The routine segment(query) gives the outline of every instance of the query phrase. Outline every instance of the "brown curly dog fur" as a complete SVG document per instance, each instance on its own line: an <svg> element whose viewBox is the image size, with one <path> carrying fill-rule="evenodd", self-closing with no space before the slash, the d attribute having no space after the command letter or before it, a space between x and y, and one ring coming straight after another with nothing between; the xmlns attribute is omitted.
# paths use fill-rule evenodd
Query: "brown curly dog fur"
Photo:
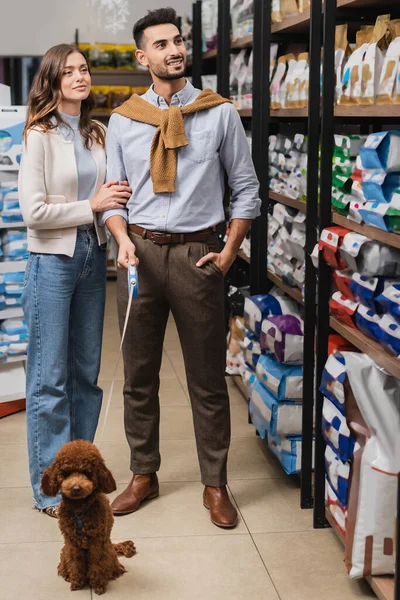
<svg viewBox="0 0 400 600"><path fill-rule="evenodd" d="M79 440L65 444L57 453L54 463L44 472L41 484L43 493L49 496L56 496L60 490L62 495L59 513L59 525L65 543L62 549L58 572L70 585L72 591L81 589L89 584L97 595L103 594L109 581L120 577L126 570L118 560L117 555L132 557L135 553L135 547L132 541L112 545L110 537L114 519L108 498L104 495L116 491L116 483L111 473L106 467L103 459L97 448L88 441Z"/></svg>

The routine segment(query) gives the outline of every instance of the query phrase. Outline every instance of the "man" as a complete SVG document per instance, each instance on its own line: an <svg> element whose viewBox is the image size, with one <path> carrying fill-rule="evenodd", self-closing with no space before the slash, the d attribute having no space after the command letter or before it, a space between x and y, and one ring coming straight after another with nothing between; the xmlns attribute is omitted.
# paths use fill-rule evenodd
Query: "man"
<svg viewBox="0 0 400 600"><path fill-rule="evenodd" d="M143 97L134 96L112 115L107 135L108 179L128 181L133 191L126 210L114 210L104 213L104 220L119 246L118 265L139 264L139 298L133 301L131 317L124 344L125 383L124 390L126 436L131 450L132 482L112 503L114 513L120 515L135 512L142 502L159 496L157 475L160 465L159 442L159 374L165 330L170 309L174 317L182 345L194 422L198 455L204 492L203 503L209 509L212 522L219 527L235 527L239 518L227 492L227 458L230 440L230 410L225 375L225 349L223 279L234 260L253 219L259 215L258 186L244 131L236 110L228 101L209 91L199 92L185 78L186 52L174 9L166 8L150 12L134 26L137 60L150 71L154 84ZM224 220L223 199L225 170L232 190L232 219L229 239L222 252L218 252L215 225ZM120 327L124 321L128 299L126 269L119 268L118 305Z"/></svg>

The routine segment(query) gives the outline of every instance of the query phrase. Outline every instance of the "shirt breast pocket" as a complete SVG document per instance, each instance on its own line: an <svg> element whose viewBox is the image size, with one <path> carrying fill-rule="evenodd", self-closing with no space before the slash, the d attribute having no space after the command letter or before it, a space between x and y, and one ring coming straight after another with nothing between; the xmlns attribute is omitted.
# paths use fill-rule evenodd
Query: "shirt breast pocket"
<svg viewBox="0 0 400 600"><path fill-rule="evenodd" d="M216 154L213 132L209 130L205 130L201 132L192 132L186 135L188 143L188 145L180 149L179 154L181 157L195 163L203 163L212 160Z"/></svg>

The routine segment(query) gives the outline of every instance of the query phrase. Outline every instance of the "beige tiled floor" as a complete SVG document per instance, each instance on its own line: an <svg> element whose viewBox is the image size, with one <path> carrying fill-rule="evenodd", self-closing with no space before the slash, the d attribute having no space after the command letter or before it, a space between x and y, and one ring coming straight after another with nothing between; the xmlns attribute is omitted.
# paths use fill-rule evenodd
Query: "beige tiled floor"
<svg viewBox="0 0 400 600"><path fill-rule="evenodd" d="M247 421L247 405L232 382L228 380L232 407L232 442L229 465L230 492L240 511L240 525L233 531L221 530L212 525L202 503L202 492L182 357L173 321L167 327L161 378L161 496L133 515L116 519L113 531L114 540L133 538L137 544L138 554L134 559L124 561L129 573L109 586L107 596L116 600L140 599L153 600L246 600L251 597L262 600L346 600L373 596L368 587L347 580L343 564L343 552L332 532L312 530L312 512L300 510L298 482L286 476L274 458L267 452ZM56 570L61 543L57 522L32 510L28 476L25 437L25 415L21 413L0 421L0 597L4 600L58 600L69 598L92 598L89 588L71 595L68 585L56 575ZM122 365L119 369L108 420L103 437L101 419L97 442L121 489L130 479L128 450L123 429L122 394ZM115 306L115 284L109 284L101 379L106 399L114 371L119 338Z"/></svg>

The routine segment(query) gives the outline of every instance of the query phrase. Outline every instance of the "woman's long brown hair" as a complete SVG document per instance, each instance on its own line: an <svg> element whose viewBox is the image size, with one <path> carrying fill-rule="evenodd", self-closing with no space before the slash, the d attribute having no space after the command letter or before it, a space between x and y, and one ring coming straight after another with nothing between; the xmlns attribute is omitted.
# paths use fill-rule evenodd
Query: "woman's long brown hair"
<svg viewBox="0 0 400 600"><path fill-rule="evenodd" d="M26 125L24 129L24 139L26 144L27 134L31 129L38 129L44 132L54 129L64 123L57 108L62 100L61 85L61 80L68 56L72 53L77 52L81 54L87 63L86 58L80 49L74 45L60 44L49 49L44 56L34 79L28 100L28 109ZM91 113L94 106L93 97L91 93L88 98L82 102L79 129L84 139L84 146L89 149L94 142L105 145L105 135L104 128L98 123L91 119Z"/></svg>

